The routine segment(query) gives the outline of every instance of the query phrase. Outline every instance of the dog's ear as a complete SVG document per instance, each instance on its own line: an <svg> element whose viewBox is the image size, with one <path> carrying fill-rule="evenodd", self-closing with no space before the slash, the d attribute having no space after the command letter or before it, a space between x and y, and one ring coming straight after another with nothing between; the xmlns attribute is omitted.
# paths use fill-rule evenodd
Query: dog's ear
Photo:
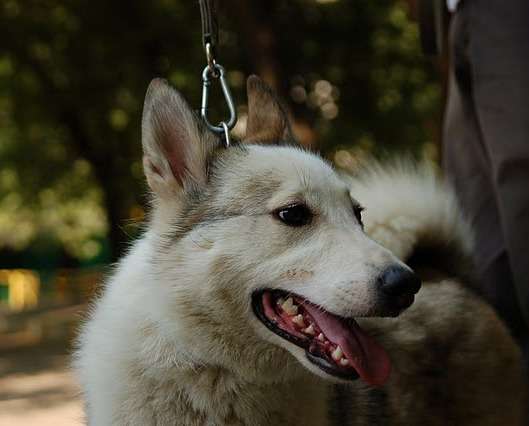
<svg viewBox="0 0 529 426"><path fill-rule="evenodd" d="M277 98L272 89L257 76L251 75L247 81L248 111L248 116L246 130L246 134L243 141L246 142L275 144L290 143L294 142L287 113L284 107Z"/></svg>
<svg viewBox="0 0 529 426"><path fill-rule="evenodd" d="M205 183L207 178L207 157L214 144L210 135L203 132L195 115L183 97L162 79L154 79L148 87L145 100L142 121L142 138L144 171L150 188L157 194L161 196L171 196L192 185L200 185Z"/></svg>

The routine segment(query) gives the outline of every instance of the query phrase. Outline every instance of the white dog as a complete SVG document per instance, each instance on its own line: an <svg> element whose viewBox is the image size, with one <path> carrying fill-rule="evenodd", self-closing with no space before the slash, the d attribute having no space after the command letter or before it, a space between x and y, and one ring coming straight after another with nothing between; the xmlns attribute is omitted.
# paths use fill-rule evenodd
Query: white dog
<svg viewBox="0 0 529 426"><path fill-rule="evenodd" d="M426 320L419 305L397 319L358 319L369 332L363 331L354 317L395 317L412 304L421 282L408 266L364 233L359 202L366 203L372 218L367 224L373 236L407 260L422 243L448 242L452 253L463 257L469 252L468 233L450 194L428 173L428 181L377 172L347 183L323 159L292 144L287 117L271 92L256 76L248 80L249 113L245 142L223 149L215 137L204 130L182 97L162 80L154 80L148 89L143 113L142 134L145 173L152 193L152 210L147 230L119 264L81 332L75 364L85 395L88 422L92 425L298 425L363 424L374 412L385 418L404 419L414 404L393 414L388 406L396 392L392 391L405 376L399 367L411 362L406 353L428 352L423 340L445 328L456 329L448 307L444 326L438 318L430 319L440 309L432 300L463 303L468 314L486 316L487 330L505 348L489 359L487 366L492 371L500 361L518 362L518 352L494 314L470 293L454 283L428 289ZM439 344L457 345L444 334ZM415 193L414 185L423 185L424 193ZM514 389L519 383L510 381L507 389ZM476 333L469 319L464 326Z"/></svg>

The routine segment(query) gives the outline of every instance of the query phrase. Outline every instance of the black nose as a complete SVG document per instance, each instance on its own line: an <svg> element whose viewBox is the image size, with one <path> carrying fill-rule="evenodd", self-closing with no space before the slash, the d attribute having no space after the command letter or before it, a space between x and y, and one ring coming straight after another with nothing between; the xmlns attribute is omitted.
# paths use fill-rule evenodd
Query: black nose
<svg viewBox="0 0 529 426"><path fill-rule="evenodd" d="M391 305L400 310L407 308L413 303L414 296L419 290L421 286L421 282L418 276L410 270L401 266L396 265L388 267L378 278L379 286L386 299Z"/></svg>

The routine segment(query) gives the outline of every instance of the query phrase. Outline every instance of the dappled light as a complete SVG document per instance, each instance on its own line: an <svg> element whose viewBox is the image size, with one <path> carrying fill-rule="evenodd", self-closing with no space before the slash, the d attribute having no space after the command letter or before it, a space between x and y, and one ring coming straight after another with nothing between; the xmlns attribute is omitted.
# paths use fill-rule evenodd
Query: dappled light
<svg viewBox="0 0 529 426"><path fill-rule="evenodd" d="M16 257L37 241L63 251L72 263L116 257L130 234L135 235L135 230L123 232L130 220L131 207L145 205L139 146L141 101L148 81L155 76L165 77L198 107L203 56L200 44L198 7L171 1L130 4L127 11L104 2L92 2L89 11L82 5L51 3L45 8L34 3L11 0L2 3L0 14L3 23L0 34L6 47L0 55L0 162L0 250L7 250ZM273 80L290 105L298 138L305 144L314 144L332 159L336 150L368 150L374 154L406 148L420 155L423 145L436 140L438 131L430 125L440 111L440 88L431 65L420 55L417 25L409 20L407 2L277 2L270 6L274 19L261 17L261 5L234 10L230 2L220 2L222 25L220 54L228 70L228 79L240 107L244 108L245 77L250 73L274 74ZM263 43L271 46L275 59L252 51ZM259 30L246 27L252 19L261 19ZM235 134L244 130L244 109ZM214 102L213 114L222 115L220 103ZM27 29L31 34L28 43L19 43ZM101 19L102 14L107 17L120 16L119 21ZM294 18L297 25L286 25Z"/></svg>

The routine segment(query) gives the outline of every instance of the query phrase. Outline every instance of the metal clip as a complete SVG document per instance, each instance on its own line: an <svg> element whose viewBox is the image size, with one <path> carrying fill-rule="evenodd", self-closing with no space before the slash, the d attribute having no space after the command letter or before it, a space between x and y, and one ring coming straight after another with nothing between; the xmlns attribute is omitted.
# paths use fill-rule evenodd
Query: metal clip
<svg viewBox="0 0 529 426"><path fill-rule="evenodd" d="M212 46L210 43L206 43L205 47L207 63L211 74L213 77L217 78L220 76L218 71L216 70L215 66L216 62Z"/></svg>
<svg viewBox="0 0 529 426"><path fill-rule="evenodd" d="M226 148L228 148L230 146L230 142L229 131L227 124L223 121L219 123L222 127L224 131L224 143Z"/></svg>
<svg viewBox="0 0 529 426"><path fill-rule="evenodd" d="M237 116L236 111L228 85L226 81L224 68L220 65L213 62L212 66L214 70L212 71L209 64L204 68L202 75L203 82L202 99L200 111L201 116L208 128L215 133L227 135L228 131L233 128L237 120ZM209 98L209 91L211 83L211 77L219 79L224 97L229 110L230 116L228 121L223 121L217 126L211 124L207 117ZM229 146L229 141L227 138L226 142Z"/></svg>
<svg viewBox="0 0 529 426"><path fill-rule="evenodd" d="M207 65L203 71L202 76L203 82L202 99L200 111L201 116L209 130L224 136L224 143L226 147L230 146L229 130L233 128L237 120L236 112L232 97L227 83L225 77L225 71L223 67L216 62L215 53L218 42L218 28L215 4L215 0L199 0L202 24L202 39L204 47L206 53ZM230 117L228 121L223 120L216 126L211 124L207 118L209 95L209 91L211 83L211 79L219 79L222 91L229 110Z"/></svg>

